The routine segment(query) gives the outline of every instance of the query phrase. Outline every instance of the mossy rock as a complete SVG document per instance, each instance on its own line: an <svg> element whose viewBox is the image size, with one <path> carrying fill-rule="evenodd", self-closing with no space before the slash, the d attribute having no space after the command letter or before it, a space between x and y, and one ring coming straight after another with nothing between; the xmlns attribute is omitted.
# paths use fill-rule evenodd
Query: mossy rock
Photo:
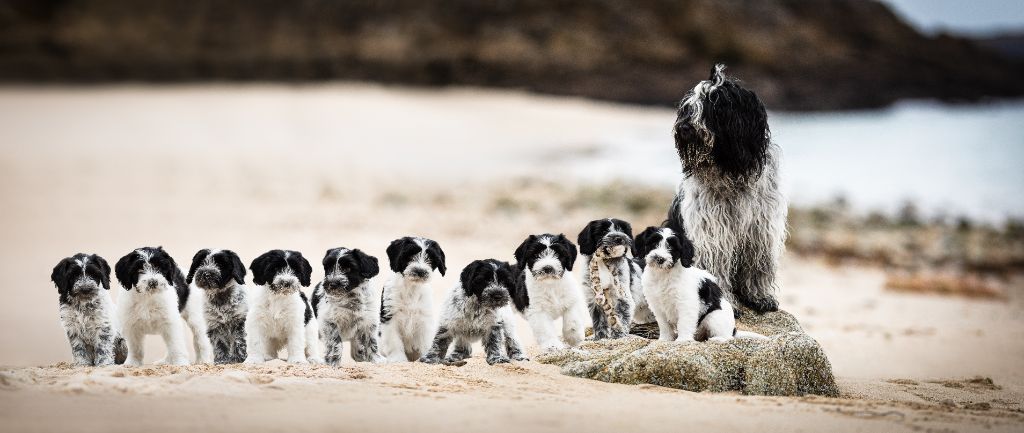
<svg viewBox="0 0 1024 433"><path fill-rule="evenodd" d="M586 341L578 347L545 353L535 358L540 362L560 366L563 374L621 384L651 384L699 392L739 391L751 395L798 395L813 394L838 397L839 392L832 373L831 365L819 344L806 334L792 315L783 311L757 314L745 309L737 327L769 336L768 340L735 339L725 343L704 342L688 343L663 342L643 337L657 337L657 324L633 326L631 337L615 340Z"/></svg>

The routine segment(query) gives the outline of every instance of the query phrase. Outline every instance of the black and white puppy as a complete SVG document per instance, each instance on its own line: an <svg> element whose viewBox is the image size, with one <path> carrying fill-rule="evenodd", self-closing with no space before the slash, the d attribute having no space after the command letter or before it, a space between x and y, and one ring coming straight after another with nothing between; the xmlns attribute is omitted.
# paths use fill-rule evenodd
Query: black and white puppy
<svg viewBox="0 0 1024 433"><path fill-rule="evenodd" d="M635 245L639 255L646 263L642 277L644 293L657 319L660 335L659 340L685 342L697 340L726 341L734 337L765 338L759 334L736 330L734 309L724 296L713 275L704 270L693 266L694 247L690 241L669 228L649 227L636 237Z"/></svg>
<svg viewBox="0 0 1024 433"><path fill-rule="evenodd" d="M111 269L106 261L98 255L80 253L62 260L52 269L51 280L58 290L60 319L70 344L75 364L79 366L104 366L124 362L126 354L125 342L121 336L109 290Z"/></svg>
<svg viewBox="0 0 1024 433"><path fill-rule="evenodd" d="M430 285L432 271L436 270L444 277L446 270L445 255L439 244L432 240L419 237L404 237L392 241L386 250L392 275L383 287L380 312L382 353L389 362L416 361L429 349L435 320L433 308L433 291Z"/></svg>
<svg viewBox="0 0 1024 433"><path fill-rule="evenodd" d="M197 303L188 304L190 291L184 275L172 257L161 247L143 247L126 254L115 265L115 276L126 291L119 298L117 306L119 320L127 343L128 353L125 366L137 366L143 364L144 350L144 339L146 335L161 335L167 347L167 357L158 363L177 365L189 365L183 322L192 329L199 362L208 362L212 357L212 350L207 339L201 313L195 307Z"/></svg>
<svg viewBox="0 0 1024 433"><path fill-rule="evenodd" d="M293 363L322 362L317 320L313 320L313 311L300 287L308 287L311 283L312 266L298 251L276 249L267 252L253 260L250 266L255 286L250 292L249 307L245 323L247 356L244 362L250 364L276 359L281 348L288 351L287 361Z"/></svg>
<svg viewBox="0 0 1024 433"><path fill-rule="evenodd" d="M514 284L514 272L509 263L493 259L473 261L462 270L459 284L453 287L444 303L440 321L431 349L419 361L426 363L457 363L471 356L471 344L482 340L488 364L506 363L512 360L527 360L516 337L513 314L509 305L510 293ZM454 350L446 357L449 346L454 340Z"/></svg>
<svg viewBox="0 0 1024 433"><path fill-rule="evenodd" d="M780 156L780 147L771 141L765 108L755 94L724 74L724 65L716 65L707 80L700 82L681 100L674 128L675 144L684 175L668 213L666 225L678 233L686 233L696 247L695 264L716 276L726 295L757 311L775 311L779 307L775 295L777 270L786 235L787 203L780 190L778 169Z"/></svg>
<svg viewBox="0 0 1024 433"><path fill-rule="evenodd" d="M379 355L378 341L379 331L379 306L376 292L371 288L370 279L379 273L378 260L358 249L334 248L327 251L323 260L325 278L316 285L311 297L311 303L314 315L319 324L320 338L325 347L324 358L326 363L333 366L339 365L342 360L343 341L349 341L352 358L358 362L382 362L384 358Z"/></svg>
<svg viewBox="0 0 1024 433"><path fill-rule="evenodd" d="M538 345L545 350L578 345L583 339L587 315L581 287L571 272L577 256L577 247L562 234L529 235L515 251L517 279L512 295L512 301L517 311L524 316L530 325ZM556 323L560 318L562 323L561 340L556 331Z"/></svg>
<svg viewBox="0 0 1024 433"><path fill-rule="evenodd" d="M641 267L634 257L631 225L623 220L612 218L590 221L577 237L580 251L584 258L583 281L583 292L590 312L595 339L612 338L620 338L628 334L631 323L650 323L656 320L644 299L641 281Z"/></svg>
<svg viewBox="0 0 1024 433"><path fill-rule="evenodd" d="M212 347L213 353L213 362L218 364L243 362L247 356L245 336L245 319L248 311L247 292L245 285L246 268L237 254L230 250L202 249L194 255L186 280L193 295L189 299L190 304L194 302L202 304L199 308L203 317L201 333L206 336Z"/></svg>

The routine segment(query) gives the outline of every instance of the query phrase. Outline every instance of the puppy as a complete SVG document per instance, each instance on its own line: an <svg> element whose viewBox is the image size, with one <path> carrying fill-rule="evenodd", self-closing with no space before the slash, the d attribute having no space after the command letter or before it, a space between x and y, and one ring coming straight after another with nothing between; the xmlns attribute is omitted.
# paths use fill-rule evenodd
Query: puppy
<svg viewBox="0 0 1024 433"><path fill-rule="evenodd" d="M324 357L327 364L334 366L341 364L343 344L345 340L349 341L352 358L358 362L366 361L379 362L383 361L378 349L379 321L379 306L375 291L370 287L370 279L379 272L377 259L364 253L360 249L335 248L327 251L323 260L325 279L316 285L311 297L311 303L314 315L319 323L320 337L325 347Z"/></svg>
<svg viewBox="0 0 1024 433"><path fill-rule="evenodd" d="M445 301L439 325L430 351L421 358L421 362L433 364L440 363L457 364L471 355L471 344L482 339L488 364L507 363L511 360L527 360L516 338L513 314L509 306L510 292L514 284L513 268L507 263L493 259L473 261L462 270L459 284L454 287ZM449 356L445 356L454 339L454 350Z"/></svg>
<svg viewBox="0 0 1024 433"><path fill-rule="evenodd" d="M545 350L577 345L583 340L586 316L586 309L580 285L571 272L577 256L577 247L563 235L543 234L528 236L516 250L517 282L511 295L516 310L526 318L540 347ZM557 336L554 322L560 319L562 323L561 341Z"/></svg>
<svg viewBox="0 0 1024 433"><path fill-rule="evenodd" d="M691 239L696 249L695 264L716 276L726 295L759 312L774 311L779 307L775 296L776 274L786 235L787 203L780 190L778 169L780 156L780 147L771 142L765 107L756 95L724 75L724 65L715 65L708 79L697 84L681 101L674 127L674 137L684 176L668 212L667 226Z"/></svg>
<svg viewBox="0 0 1024 433"><path fill-rule="evenodd" d="M184 275L172 257L161 247L144 247L135 250L122 257L115 265L115 276L126 291L119 299L117 306L118 315L127 343L128 355L124 365L137 366L143 364L144 350L144 336L153 334L161 335L167 347L167 356L160 363L186 366L189 362L182 323L187 323L192 330L197 351L197 361L206 362L213 357L201 315L193 308L187 308L190 291Z"/></svg>
<svg viewBox="0 0 1024 433"><path fill-rule="evenodd" d="M319 331L310 305L300 287L308 287L311 283L311 265L299 252L279 249L267 252L253 260L250 266L255 286L250 293L250 304L245 323L247 356L244 362L248 364L258 363L277 358L280 349L288 349L287 361L293 363L322 362L318 335Z"/></svg>
<svg viewBox="0 0 1024 433"><path fill-rule="evenodd" d="M643 295L641 280L641 268L634 258L631 224L618 219L609 218L590 222L579 234L578 241L580 252L584 258L583 281L583 291L591 317L595 339L612 338L620 338L628 334L631 323L649 323L655 321Z"/></svg>
<svg viewBox="0 0 1024 433"><path fill-rule="evenodd" d="M58 290L60 319L70 344L75 364L79 366L103 366L123 363L127 352L114 312L114 305L110 296L110 267L104 259L97 255L80 253L60 261L52 270L51 279Z"/></svg>
<svg viewBox="0 0 1024 433"><path fill-rule="evenodd" d="M393 274L383 287L380 312L382 352L389 362L415 361L425 354L431 343L431 332L434 328L433 296L430 281L432 271L436 270L444 277L446 270L445 255L438 243L432 240L418 237L404 237L391 242L386 251Z"/></svg>
<svg viewBox="0 0 1024 433"><path fill-rule="evenodd" d="M200 334L206 337L212 347L213 357L212 362L219 364L243 362L247 356L245 336L245 320L248 310L245 284L246 268L237 254L229 250L202 249L194 255L186 280L193 295L189 299L188 304L199 304L198 309L203 318Z"/></svg>
<svg viewBox="0 0 1024 433"><path fill-rule="evenodd" d="M642 276L644 292L657 319L661 341L690 342L695 340L726 341L736 336L743 338L766 338L751 332L736 332L734 307L723 296L714 276L702 269L692 267L694 252L692 243L669 228L650 227L636 237L635 246L646 265Z"/></svg>

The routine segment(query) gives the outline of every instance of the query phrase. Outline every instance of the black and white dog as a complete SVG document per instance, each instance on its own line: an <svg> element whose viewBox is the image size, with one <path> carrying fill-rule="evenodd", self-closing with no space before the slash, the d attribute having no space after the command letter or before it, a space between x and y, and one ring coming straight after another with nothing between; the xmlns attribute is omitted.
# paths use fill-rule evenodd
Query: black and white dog
<svg viewBox="0 0 1024 433"><path fill-rule="evenodd" d="M327 251L323 260L325 278L316 285L311 297L311 303L314 315L319 324L320 338L325 347L324 358L326 363L333 366L339 365L342 360L343 342L348 339L352 358L358 362L370 361L379 362L383 361L378 348L379 324L379 307L377 295L370 285L370 279L379 273L378 260L358 249L334 248Z"/></svg>
<svg viewBox="0 0 1024 433"><path fill-rule="evenodd" d="M250 304L245 323L247 357L244 362L250 364L277 359L280 349L287 349L288 355L287 361L293 363L322 362L317 323L313 318L312 309L300 287L308 287L311 283L312 268L308 261L298 251L278 250L270 251L254 259L250 266L255 286L250 293Z"/></svg>
<svg viewBox="0 0 1024 433"><path fill-rule="evenodd" d="M206 329L203 333L211 344L213 352L213 362L218 364L243 362L247 356L245 336L245 319L248 311L247 292L245 285L246 268L237 254L230 250L202 249L194 255L186 280L193 294L188 303L196 302L201 304L200 310L203 317L202 325Z"/></svg>
<svg viewBox="0 0 1024 433"><path fill-rule="evenodd" d="M635 245L639 255L645 262L642 278L644 293L657 320L661 341L691 342L695 340L726 341L734 337L765 338L759 334L736 330L734 310L729 301L723 298L723 294L714 277L706 271L693 266L694 247L690 241L669 228L650 227L636 236Z"/></svg>
<svg viewBox="0 0 1024 433"><path fill-rule="evenodd" d="M583 291L591 317L595 339L612 338L620 338L628 334L631 323L650 323L656 320L644 299L641 278L642 269L635 259L631 225L623 220L612 218L590 221L577 237L580 251L584 258L583 281Z"/></svg>
<svg viewBox="0 0 1024 433"><path fill-rule="evenodd" d="M189 305L190 291L184 275L172 257L161 247L143 247L126 254L115 265L115 276L126 291L119 298L117 306L118 316L127 343L128 353L125 366L137 366L143 364L145 336L154 334L162 337L167 347L167 357L158 363L186 366L189 362L182 323L187 323L193 332L198 362L211 362L212 350L206 337L201 311L196 308L200 303L193 302Z"/></svg>
<svg viewBox="0 0 1024 433"><path fill-rule="evenodd" d="M110 267L104 259L97 255L80 253L62 260L52 269L51 280L58 290L60 319L70 344L75 364L79 366L104 366L124 362L127 351L114 313L114 306L110 294Z"/></svg>
<svg viewBox="0 0 1024 433"><path fill-rule="evenodd" d="M471 356L471 345L476 341L482 340L488 364L507 363L510 359L519 361L527 359L518 343L514 327L514 317L509 305L510 293L514 284L514 272L509 263L493 259L474 261L464 268L460 276L460 283L451 290L444 304L440 322L430 350L419 361L426 363L457 363ZM454 339L454 348L451 354L445 357L449 347Z"/></svg>
<svg viewBox="0 0 1024 433"><path fill-rule="evenodd" d="M391 242L386 251L388 256L392 276L383 286L380 315L382 352L389 362L417 361L429 348L434 327L433 294L429 283L432 271L436 269L443 277L446 271L445 255L439 244L432 240L419 237L404 237Z"/></svg>
<svg viewBox="0 0 1024 433"><path fill-rule="evenodd" d="M724 65L715 65L708 80L699 82L681 101L674 127L675 146L681 161L684 175L669 211L666 225L678 233L685 233L695 246L695 263L717 277L726 294L759 312L776 310L779 306L775 296L776 273L786 234L787 203L780 191L778 173L780 148L771 141L765 108L756 95L724 75Z"/></svg>
<svg viewBox="0 0 1024 433"><path fill-rule="evenodd" d="M571 272L577 256L577 247L562 234L529 235L515 251L517 279L512 295L514 307L528 320L538 345L544 350L575 346L583 340L587 313L580 285ZM562 323L561 340L556 331L556 323L560 318Z"/></svg>

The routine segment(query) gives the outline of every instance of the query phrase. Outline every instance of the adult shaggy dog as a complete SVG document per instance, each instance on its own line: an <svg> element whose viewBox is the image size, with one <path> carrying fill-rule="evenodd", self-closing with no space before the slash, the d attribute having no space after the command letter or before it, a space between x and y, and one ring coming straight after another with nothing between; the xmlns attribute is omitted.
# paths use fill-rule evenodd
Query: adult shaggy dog
<svg viewBox="0 0 1024 433"><path fill-rule="evenodd" d="M695 265L708 271L715 276L726 295L759 312L778 310L775 292L778 262L784 246L787 209L786 200L779 190L778 167L781 149L771 141L765 108L757 96L724 74L724 65L715 65L708 79L697 84L681 101L674 127L674 137L684 176L669 210L666 226L690 239L695 246Z"/></svg>

